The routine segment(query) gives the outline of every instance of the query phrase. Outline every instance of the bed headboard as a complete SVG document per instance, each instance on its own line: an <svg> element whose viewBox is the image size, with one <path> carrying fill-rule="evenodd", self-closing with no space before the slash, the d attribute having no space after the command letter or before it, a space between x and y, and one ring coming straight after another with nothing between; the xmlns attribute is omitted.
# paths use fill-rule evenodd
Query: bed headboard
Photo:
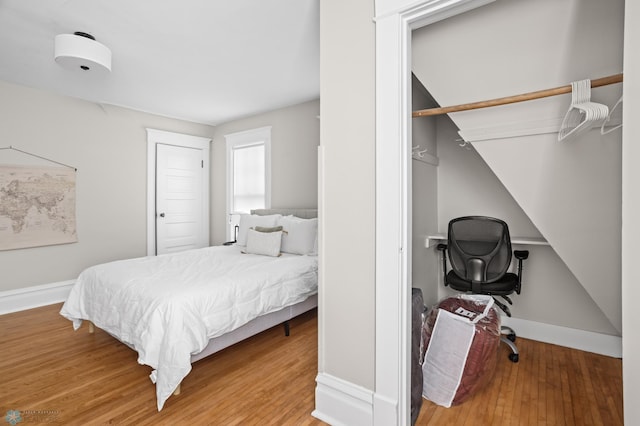
<svg viewBox="0 0 640 426"><path fill-rule="evenodd" d="M317 218L317 209L303 208L272 208L270 209L259 209L251 210L251 214L262 215L280 214L283 215L293 215L305 219Z"/></svg>

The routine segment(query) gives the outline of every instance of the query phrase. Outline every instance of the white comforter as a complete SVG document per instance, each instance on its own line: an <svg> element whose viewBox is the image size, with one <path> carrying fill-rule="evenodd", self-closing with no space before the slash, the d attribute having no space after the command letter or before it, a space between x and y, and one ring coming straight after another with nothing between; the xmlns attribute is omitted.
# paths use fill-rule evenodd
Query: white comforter
<svg viewBox="0 0 640 426"><path fill-rule="evenodd" d="M317 256L284 255L278 258L241 253L238 246L217 246L171 254L112 262L91 267L81 273L60 313L73 322L74 329L79 328L83 320L90 320L98 327L115 336L138 352L138 362L153 367L151 378L156 384L158 410L162 410L163 404L191 369L190 358L204 349L209 339L233 330L259 316L302 301L317 292Z"/></svg>

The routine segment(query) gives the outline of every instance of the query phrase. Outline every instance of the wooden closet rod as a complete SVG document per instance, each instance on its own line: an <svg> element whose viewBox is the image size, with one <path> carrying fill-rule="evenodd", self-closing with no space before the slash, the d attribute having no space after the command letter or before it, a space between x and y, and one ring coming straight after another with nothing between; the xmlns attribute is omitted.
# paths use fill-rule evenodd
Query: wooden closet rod
<svg viewBox="0 0 640 426"><path fill-rule="evenodd" d="M490 107L526 101L548 97L562 94L571 93L573 87L569 84L564 86L506 97L489 100L446 107L441 107L414 111L412 117L418 117L431 116L463 111ZM623 73L618 74L591 80L591 87L594 88L619 83L623 81Z"/></svg>

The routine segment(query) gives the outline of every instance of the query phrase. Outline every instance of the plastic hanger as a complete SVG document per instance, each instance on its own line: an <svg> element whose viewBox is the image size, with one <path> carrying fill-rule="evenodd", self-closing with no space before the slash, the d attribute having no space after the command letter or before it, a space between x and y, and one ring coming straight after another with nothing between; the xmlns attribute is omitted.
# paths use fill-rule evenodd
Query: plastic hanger
<svg viewBox="0 0 640 426"><path fill-rule="evenodd" d="M605 125L610 121L614 111L620 105L622 105L623 97L624 96L621 96L611 109L608 115L604 121L601 126L601 135L604 135L610 133L615 130L622 127L622 123L607 130L605 130Z"/></svg>
<svg viewBox="0 0 640 426"><path fill-rule="evenodd" d="M558 136L558 141L563 141L577 136L589 130L598 122L607 118L609 111L607 105L591 102L591 81L587 79L571 83L572 87L572 100L571 105L564 118Z"/></svg>
<svg viewBox="0 0 640 426"><path fill-rule="evenodd" d="M417 156L419 158L424 158L424 154L429 150L426 148L422 150L420 145L418 145L413 147L412 148L412 154L413 156Z"/></svg>

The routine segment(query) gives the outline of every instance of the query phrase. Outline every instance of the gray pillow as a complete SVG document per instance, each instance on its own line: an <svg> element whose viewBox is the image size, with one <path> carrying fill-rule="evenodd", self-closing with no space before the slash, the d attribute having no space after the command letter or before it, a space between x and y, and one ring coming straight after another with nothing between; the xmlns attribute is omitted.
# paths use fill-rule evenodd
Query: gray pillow
<svg viewBox="0 0 640 426"><path fill-rule="evenodd" d="M253 229L258 232L268 233L282 231L284 227L280 226L269 227L259 226L255 226Z"/></svg>

